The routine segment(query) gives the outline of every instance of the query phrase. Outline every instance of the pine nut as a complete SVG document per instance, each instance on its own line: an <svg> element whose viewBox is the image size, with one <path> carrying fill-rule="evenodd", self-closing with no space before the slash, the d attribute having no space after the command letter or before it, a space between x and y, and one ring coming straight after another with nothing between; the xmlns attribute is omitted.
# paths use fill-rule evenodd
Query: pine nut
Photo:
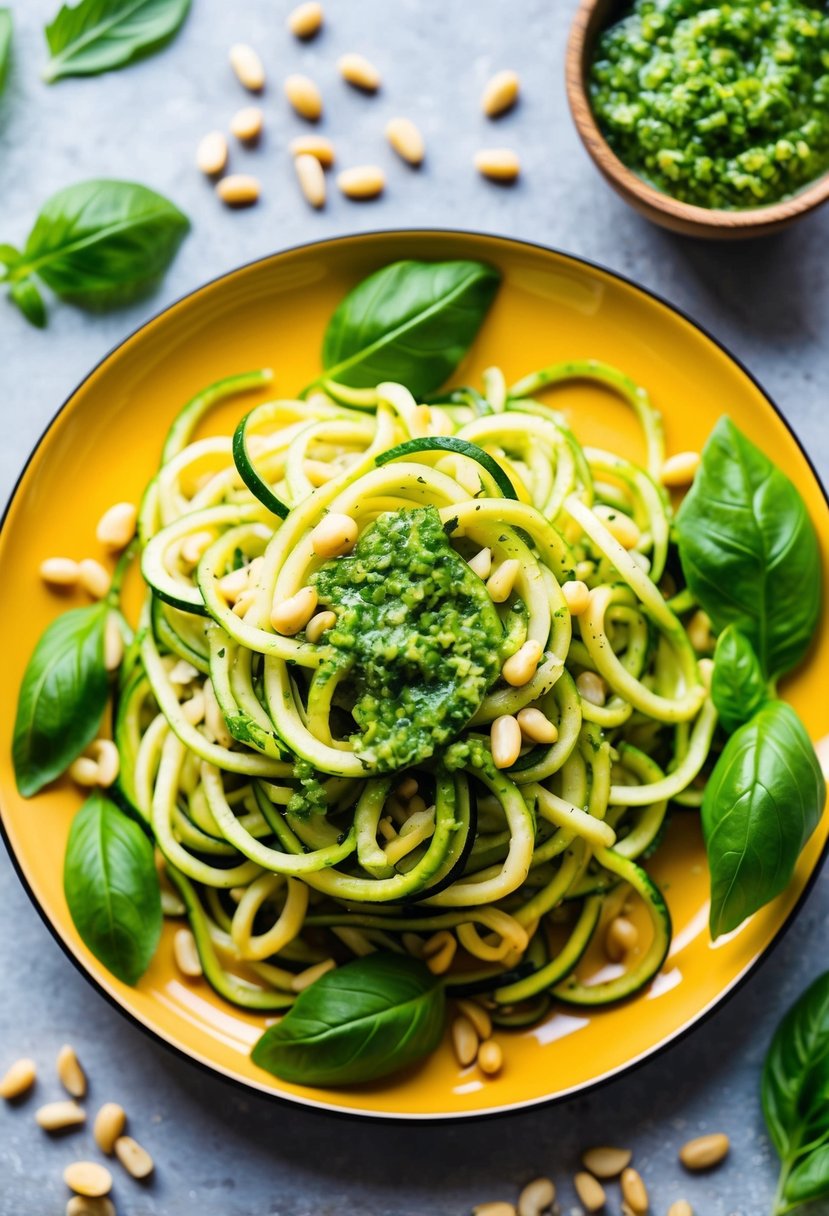
<svg viewBox="0 0 829 1216"><path fill-rule="evenodd" d="M504 664L501 671L502 678L509 684L516 687L523 686L534 676L544 649L537 640L529 639Z"/></svg>
<svg viewBox="0 0 829 1216"><path fill-rule="evenodd" d="M335 466L326 462L310 459L306 459L303 464L303 472L313 486L318 487L326 484L336 476L338 471Z"/></svg>
<svg viewBox="0 0 829 1216"><path fill-rule="evenodd" d="M40 565L39 573L42 580L49 586L59 588L68 588L76 585L79 578L79 564L72 559L60 557L46 558Z"/></svg>
<svg viewBox="0 0 829 1216"><path fill-rule="evenodd" d="M107 595L111 584L111 577L109 573L101 563L94 559L87 558L82 560L78 565L78 581L82 588L94 599L102 599Z"/></svg>
<svg viewBox="0 0 829 1216"><path fill-rule="evenodd" d="M585 1172L578 1172L574 1178L574 1186L579 1199L589 1213L600 1211L606 1204L606 1195L604 1189L594 1176Z"/></svg>
<svg viewBox="0 0 829 1216"><path fill-rule="evenodd" d="M516 73L510 70L502 70L495 74L489 81L484 90L481 103L484 113L489 117L494 117L505 112L513 106L518 99L519 89L519 79Z"/></svg>
<svg viewBox="0 0 829 1216"><path fill-rule="evenodd" d="M205 712L205 698L202 690L196 690L191 698L182 703L181 707L185 719L192 725L197 725L204 720Z"/></svg>
<svg viewBox="0 0 829 1216"><path fill-rule="evenodd" d="M518 1216L540 1216L543 1212L551 1207L555 1199L556 1191L554 1184L549 1178L539 1177L526 1185L520 1193L518 1203Z"/></svg>
<svg viewBox="0 0 829 1216"><path fill-rule="evenodd" d="M312 643L317 643L325 632L333 627L336 623L336 614L332 611L328 610L315 614L308 623L305 630L306 640Z"/></svg>
<svg viewBox="0 0 829 1216"><path fill-rule="evenodd" d="M230 64L240 83L249 91L258 92L264 88L265 82L265 71L261 58L255 50L247 44L237 43L232 46L229 53Z"/></svg>
<svg viewBox="0 0 829 1216"><path fill-rule="evenodd" d="M203 686L202 692L204 704L204 721L207 732L221 746L228 748L232 745L232 736L229 732L224 714L218 702L211 679L207 679Z"/></svg>
<svg viewBox="0 0 829 1216"><path fill-rule="evenodd" d="M561 590L571 616L579 616L588 608L590 592L586 584L580 580L570 580L561 585Z"/></svg>
<svg viewBox="0 0 829 1216"><path fill-rule="evenodd" d="M354 53L349 53L340 57L337 64L339 72L345 81L355 87L367 92L375 92L379 89L381 82L381 76L376 67L364 56Z"/></svg>
<svg viewBox="0 0 829 1216"><path fill-rule="evenodd" d="M299 136L292 140L289 146L292 156L309 155L314 156L324 168L330 168L335 159L335 153L333 145L330 140L323 136L312 134L308 134Z"/></svg>
<svg viewBox="0 0 829 1216"><path fill-rule="evenodd" d="M621 1189L623 1198L635 1216L642 1216L649 1211L649 1201L646 1188L640 1174L633 1167L627 1167L621 1175Z"/></svg>
<svg viewBox="0 0 829 1216"><path fill-rule="evenodd" d="M243 592L248 589L249 577L249 568L243 566L228 573L218 580L218 589L229 603L235 603Z"/></svg>
<svg viewBox="0 0 829 1216"><path fill-rule="evenodd" d="M306 969L294 976L290 986L295 993L300 993L309 987L324 975L337 967L334 959L329 958Z"/></svg>
<svg viewBox="0 0 829 1216"><path fill-rule="evenodd" d="M706 1170L720 1163L728 1153L730 1146L729 1137L722 1133L714 1133L690 1140L680 1149L679 1156L680 1161L688 1170L695 1171Z"/></svg>
<svg viewBox="0 0 829 1216"><path fill-rule="evenodd" d="M608 925L604 939L604 949L608 959L614 962L620 962L638 946L639 936L638 930L633 922L623 916L617 916L612 919Z"/></svg>
<svg viewBox="0 0 829 1216"><path fill-rule="evenodd" d="M633 549L641 538L641 532L635 521L623 512L615 508L600 504L593 508L594 512L617 542L626 549Z"/></svg>
<svg viewBox="0 0 829 1216"><path fill-rule="evenodd" d="M86 1117L84 1110L74 1101L63 1100L45 1104L38 1109L35 1115L35 1119L39 1126L48 1132L56 1132L83 1124Z"/></svg>
<svg viewBox="0 0 829 1216"><path fill-rule="evenodd" d="M256 599L257 591L255 587L248 587L239 597L232 608L232 612L239 617L244 617L250 607Z"/></svg>
<svg viewBox="0 0 829 1216"><path fill-rule="evenodd" d="M233 116L230 123L230 132L243 143L253 143L260 138L264 124L264 117L261 108L254 106L241 108Z"/></svg>
<svg viewBox="0 0 829 1216"><path fill-rule="evenodd" d="M500 564L487 580L486 587L491 599L496 603L501 603L507 600L512 592L520 569L520 562L516 559L507 559Z"/></svg>
<svg viewBox="0 0 829 1216"><path fill-rule="evenodd" d="M309 154L303 154L296 157L294 163L296 173L303 196L310 205L315 208L320 208L324 206L326 199L326 185L323 166L317 158Z"/></svg>
<svg viewBox="0 0 829 1216"><path fill-rule="evenodd" d="M107 672L113 672L120 666L124 653L124 641L118 617L115 613L109 613L105 622L104 643L104 662Z"/></svg>
<svg viewBox="0 0 829 1216"><path fill-rule="evenodd" d="M110 507L102 516L98 522L96 529L96 536L99 542L108 548L117 551L124 549L132 539L135 533L137 514L137 509L135 505L129 502L119 502Z"/></svg>
<svg viewBox="0 0 829 1216"><path fill-rule="evenodd" d="M501 148L499 149L483 149L476 153L474 160L475 167L480 174L489 179L505 183L515 181L520 173L520 162L516 153L510 149Z"/></svg>
<svg viewBox="0 0 829 1216"><path fill-rule="evenodd" d="M668 1211L668 1216L694 1216L692 1207L689 1202L683 1199L679 1199L672 1204Z"/></svg>
<svg viewBox="0 0 829 1216"><path fill-rule="evenodd" d="M619 1176L629 1165L632 1158L632 1153L625 1149L606 1146L599 1146L586 1150L582 1155L581 1160L586 1170L597 1179L611 1179Z"/></svg>
<svg viewBox="0 0 829 1216"><path fill-rule="evenodd" d="M478 1037L472 1024L465 1016L459 1016L453 1020L451 1027L451 1036L454 1053L458 1062L461 1067L467 1067L476 1059L479 1043Z"/></svg>
<svg viewBox="0 0 829 1216"><path fill-rule="evenodd" d="M711 631L711 619L703 610L697 610L690 619L687 628L688 638L694 650L698 652L706 652L712 648L714 641Z"/></svg>
<svg viewBox="0 0 829 1216"><path fill-rule="evenodd" d="M109 1155L113 1154L115 1142L123 1134L126 1124L126 1113L119 1104L110 1102L103 1105L96 1115L93 1127L93 1135L98 1146L105 1154Z"/></svg>
<svg viewBox="0 0 829 1216"><path fill-rule="evenodd" d="M314 81L302 74L295 73L288 76L284 83L285 96L297 114L309 121L315 121L319 119L323 110L323 104L320 92Z"/></svg>
<svg viewBox="0 0 829 1216"><path fill-rule="evenodd" d="M259 181L255 176L242 174L234 174L221 179L216 186L216 192L221 201L231 207L243 207L255 204L260 197L261 189Z"/></svg>
<svg viewBox="0 0 829 1216"><path fill-rule="evenodd" d="M180 555L183 562L188 565L195 566L212 543L215 538L214 533L206 530L201 530L191 534L184 539L180 547ZM226 178L223 182L232 181L232 178Z"/></svg>
<svg viewBox="0 0 829 1216"><path fill-rule="evenodd" d="M589 671L585 671L576 678L576 687L582 699L596 706L602 706L606 703L607 690L604 680L596 673Z"/></svg>
<svg viewBox="0 0 829 1216"><path fill-rule="evenodd" d="M525 707L517 713L516 717L523 737L530 742L551 744L556 742L558 738L558 730L555 724L550 721L541 710L533 707Z"/></svg>
<svg viewBox="0 0 829 1216"><path fill-rule="evenodd" d="M223 172L227 164L228 156L228 147L226 138L221 131L212 131L203 136L197 147L196 156L196 166L205 176L216 177Z"/></svg>
<svg viewBox="0 0 829 1216"><path fill-rule="evenodd" d="M97 784L98 776L98 766L89 756L80 756L70 765L67 771L70 779L83 788L91 788Z"/></svg>
<svg viewBox="0 0 829 1216"><path fill-rule="evenodd" d="M419 786L417 779L410 775L403 779L397 786L396 792L399 797L407 801L412 798L417 794Z"/></svg>
<svg viewBox="0 0 829 1216"><path fill-rule="evenodd" d="M492 724L490 732L490 738L492 758L496 768L503 769L511 767L519 757L522 744L521 730L516 718L507 714L496 717Z"/></svg>
<svg viewBox="0 0 829 1216"><path fill-rule="evenodd" d="M194 935L188 927L181 927L175 933L173 941L173 950L175 962L180 972L187 978L198 978L202 976L203 971Z"/></svg>
<svg viewBox="0 0 829 1216"><path fill-rule="evenodd" d="M474 1216L516 1216L516 1208L511 1204L506 1202L496 1201L477 1205L472 1210Z"/></svg>
<svg viewBox="0 0 829 1216"><path fill-rule="evenodd" d="M425 155L425 148L423 138L419 129L412 120L404 117L398 117L390 120L387 124L385 130L386 137L391 147L404 161L413 166L421 165Z"/></svg>
<svg viewBox="0 0 829 1216"><path fill-rule="evenodd" d="M308 2L300 4L290 13L287 19L288 30L296 37L302 39L308 39L316 35L322 26L324 18L322 5L314 0L308 0Z"/></svg>
<svg viewBox="0 0 829 1216"><path fill-rule="evenodd" d="M318 600L316 589L307 585L288 599L273 605L270 618L273 628L278 632L287 636L292 636L301 631L310 620L316 611Z"/></svg>
<svg viewBox="0 0 829 1216"><path fill-rule="evenodd" d="M500 1071L503 1065L503 1053L499 1044L494 1039L489 1039L479 1046L477 1058L478 1066L485 1075L495 1075Z"/></svg>
<svg viewBox="0 0 829 1216"><path fill-rule="evenodd" d="M481 579L485 581L489 578L492 568L492 551L488 548L483 548L472 558L467 563L470 569Z"/></svg>
<svg viewBox="0 0 829 1216"><path fill-rule="evenodd" d="M379 167L371 165L364 165L342 171L337 178L337 185L341 192L348 198L360 201L373 199L383 192L385 185L385 175Z"/></svg>
<svg viewBox="0 0 829 1216"><path fill-rule="evenodd" d="M19 1098L33 1086L36 1080L36 1067L34 1061L28 1058L21 1058L11 1065L0 1080L0 1097L7 1100L14 1100Z"/></svg>
<svg viewBox="0 0 829 1216"><path fill-rule="evenodd" d="M112 1175L106 1167L96 1162L80 1161L71 1164L66 1167L63 1174L64 1181L69 1188L81 1196L94 1198L106 1196L112 1188Z"/></svg>
<svg viewBox="0 0 829 1216"><path fill-rule="evenodd" d="M73 1098L83 1098L87 1091L87 1079L74 1049L69 1045L63 1045L58 1054L56 1064L58 1076L63 1086Z"/></svg>
<svg viewBox="0 0 829 1216"><path fill-rule="evenodd" d="M146 1178L153 1172L154 1166L153 1160L149 1153L130 1136L120 1136L116 1141L114 1147L115 1154L122 1165L132 1177L139 1180Z"/></svg>
<svg viewBox="0 0 829 1216"><path fill-rule="evenodd" d="M419 958L423 958L423 941L417 934L410 932L404 932L401 936L402 943L407 952L414 957Z"/></svg>
<svg viewBox="0 0 829 1216"><path fill-rule="evenodd" d="M492 1036L492 1020L487 1010L483 1006L472 1000L460 999L457 1003L459 1009L472 1025L479 1039L484 1042Z"/></svg>
<svg viewBox="0 0 829 1216"><path fill-rule="evenodd" d="M111 740L103 738L94 740L87 750L97 769L96 784L104 788L110 787L117 779L120 769L120 757L116 744Z"/></svg>
<svg viewBox="0 0 829 1216"><path fill-rule="evenodd" d="M68 1200L66 1208L66 1216L116 1216L116 1210L114 1205L108 1197L91 1198L79 1195L74 1195Z"/></svg>
<svg viewBox="0 0 829 1216"><path fill-rule="evenodd" d="M700 453L695 451L684 451L676 454L666 460L662 467L660 478L662 485L669 488L679 488L690 484L693 480L701 461Z"/></svg>
<svg viewBox="0 0 829 1216"><path fill-rule="evenodd" d="M447 930L442 930L435 933L423 943L423 957L429 970L434 974L445 974L450 968L455 956L457 948L457 939Z"/></svg>

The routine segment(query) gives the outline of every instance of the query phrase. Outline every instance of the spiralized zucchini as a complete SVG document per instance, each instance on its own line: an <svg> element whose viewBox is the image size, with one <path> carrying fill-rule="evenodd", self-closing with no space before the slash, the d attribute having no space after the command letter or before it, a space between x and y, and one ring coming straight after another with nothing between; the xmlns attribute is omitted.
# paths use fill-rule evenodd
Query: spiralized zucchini
<svg viewBox="0 0 829 1216"><path fill-rule="evenodd" d="M595 1007L633 993L659 971L671 939L664 898L639 863L657 845L671 800L696 804L717 718L706 692L707 671L685 628L693 609L671 541L671 507L658 479L664 457L661 427L644 391L615 369L592 361L551 366L507 388L497 368L486 373L484 391L454 390L425 405L398 383L357 390L326 382L326 392L257 406L242 419L234 436L194 439L199 422L217 401L268 382L266 371L228 379L200 394L174 422L141 510L142 573L148 588L136 645L122 674L116 731L121 760L121 792L147 821L190 919L207 978L227 1000L252 1009L277 1011L291 1004L298 971L378 950L427 954L440 937L449 992L486 994L506 1025L525 1025L556 999ZM580 443L543 391L587 378L622 396L644 428L646 468ZM577 977L578 962L613 913L639 903L653 926L634 962L596 983ZM314 528L341 515L355 521L357 541L332 558L315 552ZM403 613L418 643L428 634L428 669L422 687L412 680L396 632ZM536 742L529 717L519 754L505 763L495 733L529 707L547 740ZM529 642L531 659L523 682L505 680L501 668ZM273 609L297 604L297 628L274 628ZM436 537L433 550L407 551L417 523ZM406 550L406 604L391 596ZM570 612L575 581L590 589L579 616ZM424 560L431 598L418 599L417 562ZM377 592L359 591L364 576Z"/></svg>

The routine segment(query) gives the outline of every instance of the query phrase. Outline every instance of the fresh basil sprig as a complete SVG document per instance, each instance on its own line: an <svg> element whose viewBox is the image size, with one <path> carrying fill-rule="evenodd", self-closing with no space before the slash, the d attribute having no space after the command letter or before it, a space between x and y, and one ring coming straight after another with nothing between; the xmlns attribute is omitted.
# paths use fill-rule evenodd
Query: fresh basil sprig
<svg viewBox="0 0 829 1216"><path fill-rule="evenodd" d="M36 220L22 252L9 245L0 246L0 282L7 281L11 287L11 298L33 323L41 324L45 314L34 280L35 275L63 300L96 311L133 302L158 285L189 228L189 221L170 201L143 185L107 179L82 182L59 191L46 202Z"/></svg>
<svg viewBox="0 0 829 1216"><path fill-rule="evenodd" d="M20 690L13 739L13 760L18 789L23 796L30 797L61 774L96 736L107 701L109 685L104 659L104 640L108 603L102 602L65 612L49 625L40 639L26 669Z"/></svg>
<svg viewBox="0 0 829 1216"><path fill-rule="evenodd" d="M472 261L425 262L401 261L385 267L363 280L344 298L331 318L324 338L322 360L326 379L355 388L372 387L384 381L398 381L419 397L440 387L461 361L472 342L495 296L501 277L495 267Z"/></svg>
<svg viewBox="0 0 829 1216"><path fill-rule="evenodd" d="M735 626L729 624L718 637L714 657L714 666L711 687L711 695L723 727L730 732L747 722L764 703L768 696L767 685L758 659L751 645Z"/></svg>
<svg viewBox="0 0 829 1216"><path fill-rule="evenodd" d="M420 1060L436 1048L443 1034L445 999L442 983L419 961L406 956L376 952L327 973L301 993L285 1017L265 1032L253 1049L252 1058L257 1065L288 1082L316 1086L344 1086L379 1078Z"/></svg>
<svg viewBox="0 0 829 1216"><path fill-rule="evenodd" d="M6 7L0 7L0 95L3 91L7 80L11 56L11 49L13 26L11 10Z"/></svg>
<svg viewBox="0 0 829 1216"><path fill-rule="evenodd" d="M190 8L191 0L81 0L73 6L64 5L45 29L50 58L43 72L44 79L50 82L69 76L95 75L125 66L158 50L171 40L182 24Z"/></svg>
<svg viewBox="0 0 829 1216"><path fill-rule="evenodd" d="M803 1204L829 1195L829 976L829 971L819 976L788 1012L776 1030L765 1061L762 1082L762 1104L768 1130L781 1160L781 1170L772 1216L782 1216Z"/></svg>
<svg viewBox="0 0 829 1216"><path fill-rule="evenodd" d="M142 828L102 794L95 792L75 816L70 830L64 864L64 892L73 921L84 943L109 970L125 983L135 984L151 961L161 933L162 917L159 881L150 840Z"/></svg>

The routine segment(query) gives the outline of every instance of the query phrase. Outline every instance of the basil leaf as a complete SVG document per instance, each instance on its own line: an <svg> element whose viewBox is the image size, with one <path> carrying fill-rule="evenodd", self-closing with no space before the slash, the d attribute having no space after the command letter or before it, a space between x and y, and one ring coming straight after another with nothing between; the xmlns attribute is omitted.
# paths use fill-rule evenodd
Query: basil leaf
<svg viewBox="0 0 829 1216"><path fill-rule="evenodd" d="M43 298L31 278L12 283L10 291L10 298L20 310L26 319L33 325L39 328L45 328L47 318Z"/></svg>
<svg viewBox="0 0 829 1216"><path fill-rule="evenodd" d="M314 1086L343 1086L371 1080L398 1070L433 1052L443 1035L445 1000L442 984L420 961L405 956L377 952L328 972L302 993L284 1018L265 1032L252 1051L253 1062L285 1081Z"/></svg>
<svg viewBox="0 0 829 1216"><path fill-rule="evenodd" d="M328 378L351 387L373 387L384 380L404 383L417 398L438 388L456 368L474 339L500 283L500 273L491 266L471 261L427 262L400 261L375 272L351 291L339 305L329 323L323 342L322 361Z"/></svg>
<svg viewBox="0 0 829 1216"><path fill-rule="evenodd" d="M803 724L789 704L773 700L761 708L749 722L739 728L728 741L707 783L702 804L702 824L711 875L710 929L713 938L739 927L743 920L780 894L790 881L798 856L820 820L826 797L826 787L814 749Z"/></svg>
<svg viewBox="0 0 829 1216"><path fill-rule="evenodd" d="M161 933L162 917L159 883L150 840L140 826L100 793L94 793L77 814L71 826L64 863L64 892L74 924L87 947L116 977L129 984L136 983L151 961Z"/></svg>
<svg viewBox="0 0 829 1216"><path fill-rule="evenodd" d="M82 0L75 5L62 7L44 31L51 56L42 74L49 83L68 76L94 75L125 66L162 48L180 28L189 10L191 0Z"/></svg>
<svg viewBox="0 0 829 1216"><path fill-rule="evenodd" d="M728 418L721 418L706 444L695 480L676 517L681 565L691 591L719 631L733 623L753 647L766 678L773 678L795 666L803 658L816 626L820 610L820 559L816 533L796 488Z"/></svg>
<svg viewBox="0 0 829 1216"><path fill-rule="evenodd" d="M719 636L716 647L711 687L711 695L723 726L728 732L732 732L751 718L767 699L766 684L756 655L750 644L734 625L729 625Z"/></svg>
<svg viewBox="0 0 829 1216"><path fill-rule="evenodd" d="M11 10L6 7L0 7L0 93L3 92L7 80L10 63L13 26Z"/></svg>
<svg viewBox="0 0 829 1216"><path fill-rule="evenodd" d="M65 612L48 626L38 643L26 669L19 694L13 741L13 758L18 790L28 798L62 773L95 737L106 705L109 684L104 659L104 639L107 604L101 603Z"/></svg>
<svg viewBox="0 0 829 1216"><path fill-rule="evenodd" d="M780 1197L787 1202L778 1204L777 1211L820 1197L829 1191L829 972L818 977L783 1018L774 1035L765 1060L761 1088L763 1110L769 1133L782 1162Z"/></svg>
<svg viewBox="0 0 829 1216"><path fill-rule="evenodd" d="M63 189L51 197L42 209L29 236L21 260L12 266L10 276L14 281L35 273L60 297L84 307L99 308L131 302L157 285L189 228L189 221L171 202L144 186L116 180L91 180Z"/></svg>

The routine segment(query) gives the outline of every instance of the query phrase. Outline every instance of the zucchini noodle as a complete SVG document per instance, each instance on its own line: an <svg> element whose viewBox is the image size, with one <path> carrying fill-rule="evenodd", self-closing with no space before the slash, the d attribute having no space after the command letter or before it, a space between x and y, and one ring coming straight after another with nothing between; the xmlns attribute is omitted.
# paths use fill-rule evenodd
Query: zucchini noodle
<svg viewBox="0 0 829 1216"><path fill-rule="evenodd" d="M192 926L206 978L225 999L254 1011L280 1011L294 1000L297 974L384 949L432 957L429 939L440 933L449 994L484 994L503 1025L526 1025L556 1000L594 1007L631 995L653 978L665 959L672 929L663 897L640 863L658 843L671 804L698 806L716 723L702 660L686 629L693 608L671 540L672 508L658 480L664 457L661 423L645 391L612 366L586 361L556 364L508 386L500 368L487 369L482 391L459 387L420 403L400 384L357 390L327 380L304 399L266 401L242 416L233 435L198 438L198 427L215 404L270 383L267 370L228 378L200 393L174 421L140 511L141 571L148 590L135 644L122 670L114 729L121 759L120 793L146 822ZM621 396L643 428L645 467L579 443L551 394L585 378ZM578 965L615 910L638 901L653 929L640 954L610 979L586 980ZM345 520L345 541L328 543Z"/></svg>

